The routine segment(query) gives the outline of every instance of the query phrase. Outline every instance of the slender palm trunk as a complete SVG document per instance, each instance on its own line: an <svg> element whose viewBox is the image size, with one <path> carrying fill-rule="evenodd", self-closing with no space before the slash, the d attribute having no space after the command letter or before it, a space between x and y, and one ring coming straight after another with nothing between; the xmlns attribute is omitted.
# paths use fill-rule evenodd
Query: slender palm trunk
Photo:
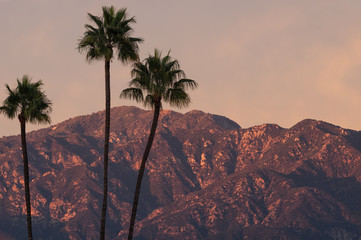
<svg viewBox="0 0 361 240"><path fill-rule="evenodd" d="M105 133L104 148L104 171L103 190L103 194L102 213L100 231L100 240L104 240L105 238L105 228L106 216L107 206L108 184L108 161L109 143L110 121L110 99L111 101L110 94L110 62L109 60L105 60L105 92L106 100L105 107L106 105L105 112L105 128L104 135Z"/></svg>
<svg viewBox="0 0 361 240"><path fill-rule="evenodd" d="M143 155L141 164L139 172L136 186L133 203L131 218L128 237L128 240L132 240L135 222L138 203L141 187L142 180L145 168L145 165L149 155L154 138L157 126L160 110L160 102L159 102L155 104L153 120L150 133L146 147Z"/></svg>
<svg viewBox="0 0 361 240"><path fill-rule="evenodd" d="M27 220L28 240L33 240L32 233L31 210L30 196L29 177L28 157L27 153L26 138L26 131L24 115L20 114L19 119L21 127L21 133L22 151L23 155L24 175L24 182L26 206L27 218Z"/></svg>

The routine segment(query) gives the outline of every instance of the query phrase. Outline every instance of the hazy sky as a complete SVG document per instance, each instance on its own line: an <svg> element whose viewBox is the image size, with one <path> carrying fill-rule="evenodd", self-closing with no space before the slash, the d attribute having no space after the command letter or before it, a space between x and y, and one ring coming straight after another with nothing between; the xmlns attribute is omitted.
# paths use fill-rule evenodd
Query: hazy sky
<svg viewBox="0 0 361 240"><path fill-rule="evenodd" d="M305 118L319 119L347 128L361 130L361 0L283 0L233 0L197 0L171 1L167 0L137 1L64 0L60 1L46 0L0 0L0 27L1 31L0 58L0 102L6 98L5 84L15 87L16 79L27 73L35 80L43 79L45 92L53 102L52 123L56 124L74 116L93 113L104 109L104 62L88 64L85 60L85 55L77 53L76 46L84 31L84 24L88 23L87 12L97 15L101 15L101 7L113 5L117 8L127 7L129 16L135 16L137 23L133 25L135 30L133 36L144 38L145 42L139 47L142 60L157 47L165 53L171 48L171 55L179 60L188 77L198 81L200 87L191 93L193 104L182 112L196 109L229 117L245 127L266 123L276 123L283 127L290 127ZM112 106L131 105L135 103L119 99L119 94L130 80L130 66L125 66L115 59L111 67ZM18 120L9 120L0 115L0 136L18 134L20 130ZM45 126L29 126L29 130Z"/></svg>

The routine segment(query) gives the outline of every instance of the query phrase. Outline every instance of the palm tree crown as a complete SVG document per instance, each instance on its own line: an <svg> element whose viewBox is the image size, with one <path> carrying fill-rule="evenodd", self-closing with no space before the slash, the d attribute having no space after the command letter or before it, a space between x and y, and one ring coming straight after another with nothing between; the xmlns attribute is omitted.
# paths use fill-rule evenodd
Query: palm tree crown
<svg viewBox="0 0 361 240"><path fill-rule="evenodd" d="M154 108L157 104L162 109L162 101L168 103L172 106L178 107L180 108L189 106L190 98L186 91L187 87L193 89L199 85L193 80L185 78L185 73L180 68L179 61L172 59L168 52L166 56L162 58L160 50L154 49L154 56L151 55L142 62L137 62L135 63L131 73L132 79L129 84L131 87L123 90L120 97L125 98L133 99L139 102L143 102L145 106ZM145 92L147 96L143 96Z"/></svg>
<svg viewBox="0 0 361 240"><path fill-rule="evenodd" d="M117 11L113 6L109 7L102 7L103 13L102 17L91 15L93 14L88 13L89 18L95 25L85 24L86 31L84 33L83 38L79 40L78 49L80 51L86 51L86 59L90 61L103 59L109 61L113 58L114 52L113 48L116 50L117 58L123 62L127 62L130 60L138 60L138 43L144 41L140 38L130 37L130 33L134 30L130 26L131 23L135 23L136 21L134 17L127 19L126 9L124 8Z"/></svg>
<svg viewBox="0 0 361 240"><path fill-rule="evenodd" d="M37 123L50 123L50 119L49 115L52 110L51 106L52 104L41 89L41 87L43 84L41 80L36 82L32 83L30 78L26 75L24 75L21 80L17 79L17 87L12 91L7 84L6 87L9 95L4 101L2 106L0 108L0 112L4 113L8 117L11 119L15 118L17 116L26 122Z"/></svg>

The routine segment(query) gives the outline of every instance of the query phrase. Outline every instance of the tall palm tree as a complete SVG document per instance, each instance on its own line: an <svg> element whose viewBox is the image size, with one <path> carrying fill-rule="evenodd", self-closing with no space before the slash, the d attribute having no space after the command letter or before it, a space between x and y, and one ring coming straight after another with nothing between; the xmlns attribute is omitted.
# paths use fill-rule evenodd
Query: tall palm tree
<svg viewBox="0 0 361 240"><path fill-rule="evenodd" d="M184 107L188 106L190 102L190 98L186 91L189 88L194 89L199 85L193 80L185 78L185 74L180 68L179 62L171 58L169 54L162 58L159 50L155 49L154 56L150 56L142 62L136 62L131 72L132 78L133 78L129 84L130 88L123 90L120 96L122 98L127 98L136 100L138 102L143 102L145 106L149 106L154 110L154 114L148 141L143 155L136 186L133 203L128 239L132 239L136 215L142 180L145 168L145 165L149 155L156 131L159 115L162 108L162 101L169 103L171 106L180 107Z"/></svg>
<svg viewBox="0 0 361 240"><path fill-rule="evenodd" d="M95 25L86 24L83 37L79 40L78 47L79 52L86 51L86 60L90 62L96 60L104 60L105 64L105 109L104 154L104 169L103 196L102 211L100 231L100 239L103 240L105 237L105 225L107 205L108 179L108 160L109 142L110 120L110 63L115 54L120 61L124 63L132 61L138 60L138 43L141 43L143 40L139 38L130 37L130 35L133 30L130 25L131 24L136 22L134 17L127 18L126 9L124 8L117 11L113 6L109 7L102 7L103 15L100 17L88 13L89 19Z"/></svg>
<svg viewBox="0 0 361 240"><path fill-rule="evenodd" d="M8 85L6 85L9 96L4 100L3 104L0 108L0 112L4 114L9 118L12 119L17 116L21 127L21 138L23 159L24 171L24 183L26 204L27 220L28 240L32 239L31 207L30 200L29 177L29 172L26 139L26 122L37 123L50 123L50 119L49 115L52 110L51 103L41 89L43 84L40 80L34 83L32 83L30 78L26 75L24 75L21 81L17 78L17 87L12 91Z"/></svg>

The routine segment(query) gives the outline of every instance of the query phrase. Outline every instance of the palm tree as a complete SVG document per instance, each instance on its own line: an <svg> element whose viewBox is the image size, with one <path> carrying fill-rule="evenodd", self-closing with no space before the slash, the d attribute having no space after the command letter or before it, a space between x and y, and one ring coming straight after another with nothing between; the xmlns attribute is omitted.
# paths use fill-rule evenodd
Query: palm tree
<svg viewBox="0 0 361 240"><path fill-rule="evenodd" d="M6 87L9 95L4 101L2 106L0 108L0 112L1 112L11 119L15 118L17 116L19 120L21 128L21 138L23 159L24 171L24 182L26 205L27 219L28 239L32 239L31 206L30 201L29 178L29 172L26 139L26 122L37 123L50 123L50 119L49 115L52 110L51 103L41 89L43 84L40 79L38 82L32 83L30 78L26 75L24 75L21 81L17 78L17 87L12 91L7 84Z"/></svg>
<svg viewBox="0 0 361 240"><path fill-rule="evenodd" d="M142 180L145 168L145 165L149 155L156 131L159 115L162 108L162 101L169 103L171 106L180 107L184 107L188 106L190 102L190 98L186 91L189 88L194 89L199 85L193 80L185 78L185 74L180 68L179 62L171 58L169 54L162 58L159 50L155 49L154 56L150 56L142 62L136 62L131 72L132 78L133 78L129 84L130 88L123 90L120 96L122 98L127 98L136 100L138 102L143 102L145 106L149 106L154 110L154 114L148 141L143 155L136 186L133 203L128 239L132 239L136 215Z"/></svg>
<svg viewBox="0 0 361 240"><path fill-rule="evenodd" d="M103 15L100 17L88 13L89 19L94 25L86 24L83 37L79 41L78 48L79 52L86 51L86 60L90 62L96 60L104 60L105 64L105 117L104 164L104 176L102 214L101 218L100 235L101 240L105 239L105 226L107 203L108 181L108 160L109 142L110 120L110 63L114 56L114 50L116 53L117 57L121 62L125 63L132 61L138 60L138 43L142 43L143 39L130 37L130 34L133 30L129 24L136 22L134 18L127 18L126 9L124 8L117 11L112 5L111 7L102 7Z"/></svg>

